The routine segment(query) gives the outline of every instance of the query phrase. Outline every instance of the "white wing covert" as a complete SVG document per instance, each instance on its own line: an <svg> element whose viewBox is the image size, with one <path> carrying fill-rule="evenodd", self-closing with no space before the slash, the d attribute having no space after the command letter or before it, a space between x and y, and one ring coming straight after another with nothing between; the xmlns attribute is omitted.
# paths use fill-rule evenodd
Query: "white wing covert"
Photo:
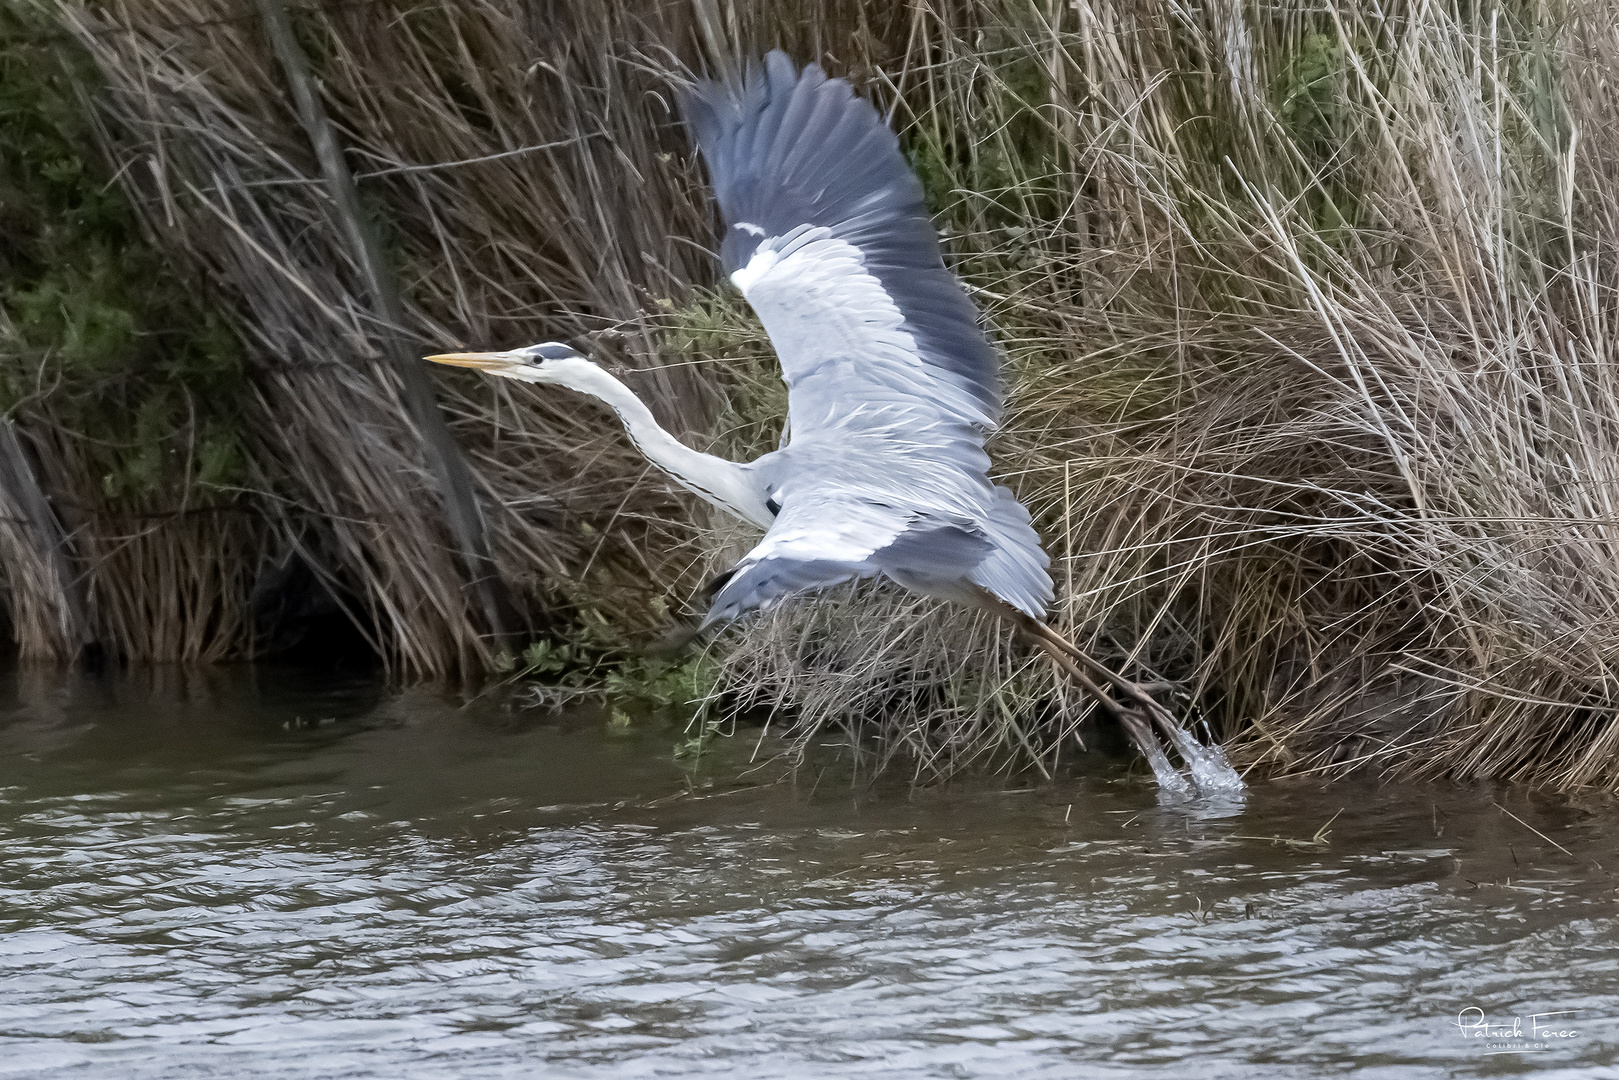
<svg viewBox="0 0 1619 1080"><path fill-rule="evenodd" d="M784 507L764 539L739 562L714 595L703 629L753 610L767 610L783 597L802 591L885 574L924 593L941 596L953 590L957 599L972 602L967 576L993 552L993 544L972 520L943 518L875 500L856 492L825 489L807 491Z"/></svg>

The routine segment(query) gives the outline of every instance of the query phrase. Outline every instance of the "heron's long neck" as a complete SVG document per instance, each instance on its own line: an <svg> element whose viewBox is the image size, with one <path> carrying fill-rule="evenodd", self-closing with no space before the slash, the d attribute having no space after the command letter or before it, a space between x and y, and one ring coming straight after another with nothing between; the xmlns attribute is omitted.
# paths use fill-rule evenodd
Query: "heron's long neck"
<svg viewBox="0 0 1619 1080"><path fill-rule="evenodd" d="M774 516L766 506L766 499L746 466L687 447L659 425L646 405L620 380L593 364L580 378L568 380L567 386L600 399L617 413L633 443L644 456L686 488L717 507L763 528L768 528Z"/></svg>

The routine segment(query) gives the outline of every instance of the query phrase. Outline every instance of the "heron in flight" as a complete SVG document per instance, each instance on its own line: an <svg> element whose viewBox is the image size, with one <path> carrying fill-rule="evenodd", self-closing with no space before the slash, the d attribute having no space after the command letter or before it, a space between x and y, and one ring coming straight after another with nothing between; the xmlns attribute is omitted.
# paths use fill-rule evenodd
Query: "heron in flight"
<svg viewBox="0 0 1619 1080"><path fill-rule="evenodd" d="M854 580L884 577L915 593L985 609L1009 619L1126 727L1166 786L1180 780L1151 732L1155 723L1184 755L1199 748L1147 692L1092 659L1043 622L1054 595L1048 560L1027 511L1011 491L990 481L984 442L1002 412L998 359L961 284L944 263L919 182L902 155L896 137L871 104L812 64L801 71L779 50L737 83L701 82L685 94L682 112L706 166L725 226L720 253L726 272L760 318L778 354L788 393L788 428L780 448L747 463L690 449L657 424L647 406L622 382L567 345L551 342L509 351L440 354L427 359L531 383L558 385L593 396L615 410L636 448L680 485L723 511L765 530L762 540L710 588L711 601L699 634L795 595Z"/></svg>

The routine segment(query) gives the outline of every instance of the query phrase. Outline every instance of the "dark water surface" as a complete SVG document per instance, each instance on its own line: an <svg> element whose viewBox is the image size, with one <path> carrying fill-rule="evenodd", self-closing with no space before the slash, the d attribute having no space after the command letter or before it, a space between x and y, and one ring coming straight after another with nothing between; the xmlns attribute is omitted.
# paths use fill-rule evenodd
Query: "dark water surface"
<svg viewBox="0 0 1619 1080"><path fill-rule="evenodd" d="M217 1077L1125 1077L1619 1075L1619 937L1614 930L1619 809L1610 798L1545 798L1517 790L1281 782L1254 786L1245 807L1159 807L1151 787L1110 770L1021 791L998 779L923 791L854 789L836 770L754 790L736 790L753 738L728 740L694 772L672 754L680 730L652 723L625 733L585 716L563 719L421 692L259 670L145 676L112 682L0 671L0 1076ZM1491 1037L1457 1019L1522 1030ZM1572 1035L1534 1040L1541 1023Z"/></svg>

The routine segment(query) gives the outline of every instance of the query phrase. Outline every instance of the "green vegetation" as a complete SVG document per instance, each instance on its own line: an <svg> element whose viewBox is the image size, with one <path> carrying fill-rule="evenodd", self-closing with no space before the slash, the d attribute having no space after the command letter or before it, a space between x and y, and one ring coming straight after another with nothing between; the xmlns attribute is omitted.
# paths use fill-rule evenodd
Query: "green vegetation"
<svg viewBox="0 0 1619 1080"><path fill-rule="evenodd" d="M566 642L543 637L528 644L519 660L508 662L513 678L536 683L539 701L564 701L576 696L602 696L620 706L674 713L688 719L700 714L715 692L719 666L705 651L682 657L652 655L628 640L597 612L589 612L581 619ZM628 716L620 711L615 716Z"/></svg>
<svg viewBox="0 0 1619 1080"><path fill-rule="evenodd" d="M657 303L660 352L702 368L705 380L718 389L722 403L712 426L716 442L709 450L744 461L775 449L779 442L787 414L787 395L778 364L761 324L737 293L695 289L683 305L664 298Z"/></svg>
<svg viewBox="0 0 1619 1080"><path fill-rule="evenodd" d="M84 471L109 503L167 509L193 491L213 498L244 480L240 409L243 356L238 339L217 305L147 237L125 193L103 166L86 100L96 81L87 56L70 44L32 45L55 28L38 10L17 4L0 11L0 310L0 409L76 435Z"/></svg>

